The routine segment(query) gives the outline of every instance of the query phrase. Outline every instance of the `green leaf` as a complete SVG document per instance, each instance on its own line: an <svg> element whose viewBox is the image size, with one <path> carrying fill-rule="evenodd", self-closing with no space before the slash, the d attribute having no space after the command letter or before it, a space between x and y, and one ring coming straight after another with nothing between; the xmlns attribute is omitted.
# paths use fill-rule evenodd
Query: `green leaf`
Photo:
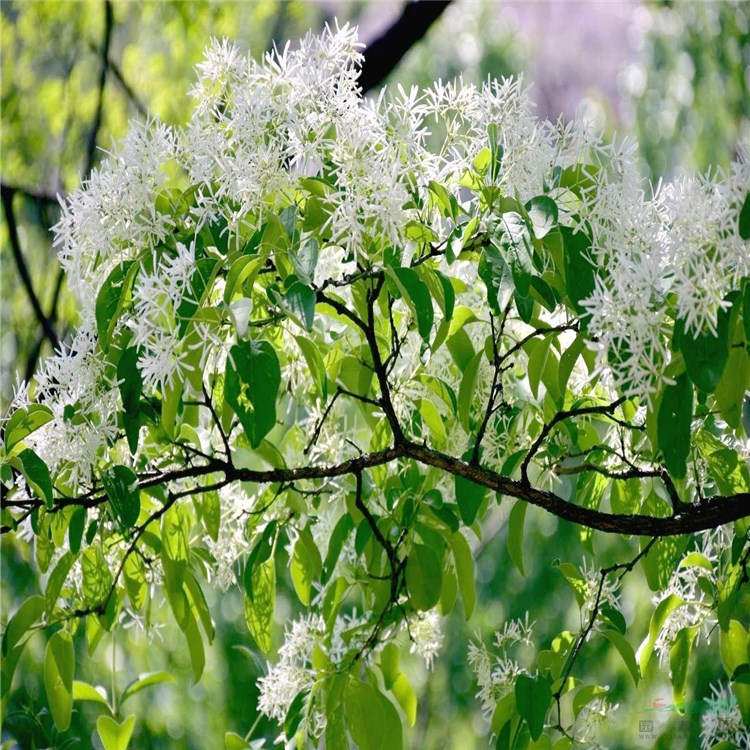
<svg viewBox="0 0 750 750"><path fill-rule="evenodd" d="M200 319L207 309L199 309L212 285L216 275L221 266L215 258L202 258L196 261L195 268L190 280L190 289L182 298L176 312L176 316L178 323L178 331L181 338L185 340L189 339L188 331L192 326L192 322L195 317Z"/></svg>
<svg viewBox="0 0 750 750"><path fill-rule="evenodd" d="M474 392L479 368L484 357L484 351L480 349L469 362L465 369L460 383L457 406L459 419L466 432L470 432L470 423L471 407L474 402Z"/></svg>
<svg viewBox="0 0 750 750"><path fill-rule="evenodd" d="M141 556L137 554L130 554L125 562L123 570L123 576L126 590L132 605L136 611L140 610L146 601L147 595L147 589L145 565Z"/></svg>
<svg viewBox="0 0 750 750"><path fill-rule="evenodd" d="M498 701L492 715L491 726L493 733L499 735L504 726L508 723L516 712L515 694L511 691Z"/></svg>
<svg viewBox="0 0 750 750"><path fill-rule="evenodd" d="M407 718L409 725L413 727L415 725L417 713L417 698L415 692L408 679L404 673L399 673L390 689L393 693L404 712Z"/></svg>
<svg viewBox="0 0 750 750"><path fill-rule="evenodd" d="M579 357L585 348L585 337L579 334L570 346L564 351L560 357L558 373L558 391L563 394L566 392L569 379L575 365Z"/></svg>
<svg viewBox="0 0 750 750"><path fill-rule="evenodd" d="M532 229L534 234L537 239L541 239L545 236L556 226L558 218L558 208L556 203L548 196L543 195L532 198L525 206L528 212L532 225Z"/></svg>
<svg viewBox="0 0 750 750"><path fill-rule="evenodd" d="M215 630L206 599L202 589L192 571L188 570L185 576L185 586L190 602L191 610L197 617L203 627L210 645L213 641L215 636Z"/></svg>
<svg viewBox="0 0 750 750"><path fill-rule="evenodd" d="M318 390L324 402L327 400L327 376L324 361L317 346L309 339L303 336L294 336L306 361L311 374Z"/></svg>
<svg viewBox="0 0 750 750"><path fill-rule="evenodd" d="M429 547L415 543L408 557L405 572L405 580L411 603L416 609L424 611L431 609L436 606L439 601L442 581L442 570L440 561L436 553Z"/></svg>
<svg viewBox="0 0 750 750"><path fill-rule="evenodd" d="M264 437L274 427L276 420L276 402L281 380L279 360L273 346L267 341L250 341L239 343L231 348L227 361L225 384L225 398L237 415L248 437L252 448L257 448Z"/></svg>
<svg viewBox="0 0 750 750"><path fill-rule="evenodd" d="M174 431L178 409L184 387L184 380L178 376L173 384L165 386L166 390L162 393L161 416L161 424L167 435L170 439L174 438Z"/></svg>
<svg viewBox="0 0 750 750"><path fill-rule="evenodd" d="M283 723L284 732L287 737L294 737L300 722L303 718L308 697L310 692L309 689L304 689L295 696L290 705Z"/></svg>
<svg viewBox="0 0 750 750"><path fill-rule="evenodd" d="M470 337L464 329L460 328L453 334L449 336L446 343L450 354L462 373L465 372L469 364L475 356L476 353L473 347ZM457 322L455 318L450 328Z"/></svg>
<svg viewBox="0 0 750 750"><path fill-rule="evenodd" d="M552 702L552 692L548 681L540 676L533 678L521 673L515 682L515 698L518 711L522 718L527 722L531 739L535 741L541 736L548 710Z"/></svg>
<svg viewBox="0 0 750 750"><path fill-rule="evenodd" d="M470 527L474 523L487 492L487 488L457 474L454 478L455 493L456 499L463 524Z"/></svg>
<svg viewBox="0 0 750 750"><path fill-rule="evenodd" d="M255 569L261 564L268 560L272 553L276 537L277 521L272 519L267 525L262 534L260 539L251 552L246 562L244 576L244 581L245 591L251 602L254 598L254 593Z"/></svg>
<svg viewBox="0 0 750 750"><path fill-rule="evenodd" d="M687 374L683 373L675 379L674 385L666 385L659 408L657 424L658 445L663 454L667 468L672 476L679 479L685 478L687 471L687 459L690 450L691 428L693 409L693 387Z"/></svg>
<svg viewBox="0 0 750 750"><path fill-rule="evenodd" d="M314 321L316 298L315 292L308 286L296 280L285 293L283 297L284 306L303 326L308 331L312 329Z"/></svg>
<svg viewBox="0 0 750 750"><path fill-rule="evenodd" d="M704 392L709 393L713 392L719 383L729 357L729 311L723 311L718 315L716 336L709 331L700 332L697 336L683 332L680 341L680 348L684 357L688 374L697 387Z"/></svg>
<svg viewBox="0 0 750 750"><path fill-rule="evenodd" d="M435 405L432 399L423 398L418 400L418 409L424 423L428 430L434 446L439 447L444 446L447 439L447 435L445 429L445 425L439 411Z"/></svg>
<svg viewBox="0 0 750 750"><path fill-rule="evenodd" d="M346 725L359 750L401 750L403 743L401 721L393 704L377 690L366 682L352 680L347 686L344 696L344 704L347 720Z"/></svg>
<svg viewBox="0 0 750 750"><path fill-rule="evenodd" d="M504 258L500 249L494 245L485 246L478 265L478 274L486 286L488 304L492 312L496 315L500 315L510 300L514 290L513 278L510 267Z"/></svg>
<svg viewBox="0 0 750 750"><path fill-rule="evenodd" d="M32 404L27 407L20 408L13 412L6 425L4 436L6 453L10 454L14 447L32 433L54 418L53 413L49 407L39 404Z"/></svg>
<svg viewBox="0 0 750 750"><path fill-rule="evenodd" d="M102 715L97 720L96 724L98 733L105 750L127 750L135 725L136 719L136 715L130 715L120 724L115 719L108 716Z"/></svg>
<svg viewBox="0 0 750 750"><path fill-rule="evenodd" d="M739 213L738 224L738 229L740 237L744 240L750 240L750 191L746 195Z"/></svg>
<svg viewBox="0 0 750 750"><path fill-rule="evenodd" d="M440 209L444 217L456 219L458 212L458 205L455 197L442 185L432 180L428 184L428 188L435 198L435 202Z"/></svg>
<svg viewBox="0 0 750 750"><path fill-rule="evenodd" d="M527 372L530 389L535 399L538 398L538 388L551 355L551 348L553 339L548 336L540 340L530 340L525 347L529 352Z"/></svg>
<svg viewBox="0 0 750 750"><path fill-rule="evenodd" d="M647 637L641 645L636 656L640 666L641 676L645 675L646 670L653 651L654 645L660 633L670 614L678 608L685 604L684 600L675 594L670 594L660 601L652 615L649 627L649 633Z"/></svg>
<svg viewBox="0 0 750 750"><path fill-rule="evenodd" d="M312 587L312 582L320 577L322 570L322 562L320 553L312 537L309 527L305 527L300 533L294 548L291 563L291 574L294 587L301 603L305 606L310 606Z"/></svg>
<svg viewBox="0 0 750 750"><path fill-rule="evenodd" d="M640 507L641 501L641 487L639 479L629 479L627 480L614 480L611 485L610 496L610 501L613 513L620 515L630 515L636 513Z"/></svg>
<svg viewBox="0 0 750 750"><path fill-rule="evenodd" d="M174 678L170 673L163 671L156 671L154 672L141 674L138 678L129 683L123 692L118 703L121 705L131 697L142 690L152 686L169 682L175 682Z"/></svg>
<svg viewBox="0 0 750 750"><path fill-rule="evenodd" d="M211 491L202 494L201 499L201 518L208 534L214 542L218 540L219 531L221 519L221 510L219 496L217 491Z"/></svg>
<svg viewBox="0 0 750 750"><path fill-rule="evenodd" d="M417 272L410 268L399 268L389 267L385 270L395 283L401 295L405 300L415 316L419 333L423 340L428 344L433 324L434 314L431 295L427 286L420 278Z"/></svg>
<svg viewBox="0 0 750 750"><path fill-rule="evenodd" d="M600 632L617 650L620 654L637 687L640 678L640 673L633 648L629 641L619 632L611 630L605 630Z"/></svg>
<svg viewBox="0 0 750 750"><path fill-rule="evenodd" d="M665 589L689 541L689 536L672 536L661 538L655 542L641 561L647 580L650 589L656 593ZM646 543L645 537L642 544ZM644 508L644 514L648 509Z"/></svg>
<svg viewBox="0 0 750 750"><path fill-rule="evenodd" d="M205 667L205 651L203 641L196 620L191 611L188 611L186 628L185 626L184 630L187 641L193 674L194 683L199 682Z"/></svg>
<svg viewBox="0 0 750 750"><path fill-rule="evenodd" d="M460 531L455 533L449 538L454 557L459 588L461 592L466 620L470 619L474 610L476 601L476 595L474 575L474 564L472 554L468 542Z"/></svg>
<svg viewBox="0 0 750 750"><path fill-rule="evenodd" d="M24 601L8 622L2 637L2 655L7 656L25 636L30 634L31 628L41 616L45 609L45 599L39 595L33 595Z"/></svg>
<svg viewBox="0 0 750 750"><path fill-rule="evenodd" d="M590 240L582 231L576 232L571 228L563 226L559 228L564 242L566 291L575 311L582 315L586 313L586 309L581 303L593 293L595 286L595 269L590 259Z"/></svg>
<svg viewBox="0 0 750 750"><path fill-rule="evenodd" d="M673 688L674 701L677 705L684 703L686 691L690 656L699 626L681 628L675 637L669 651L670 674Z"/></svg>
<svg viewBox="0 0 750 750"><path fill-rule="evenodd" d="M568 583L571 587L579 607L583 607L586 600L588 588L585 580L576 566L568 562L559 562L554 565L565 578Z"/></svg>
<svg viewBox="0 0 750 750"><path fill-rule="evenodd" d="M727 364L715 391L715 396L722 416L729 426L735 429L739 428L742 422L742 412L746 392L750 383L750 357L744 345L739 342L733 342Z"/></svg>
<svg viewBox="0 0 750 750"><path fill-rule="evenodd" d="M496 181L500 173L502 166L502 162L504 155L504 149L499 139L500 133L499 126L495 123L488 124L488 137L490 145L490 178L492 182ZM477 167L478 171L482 171L478 165Z"/></svg>
<svg viewBox="0 0 750 750"><path fill-rule="evenodd" d="M321 577L321 581L324 585L329 581L334 570L344 543L354 527L354 522L350 514L346 513L338 520L330 537L329 544Z"/></svg>
<svg viewBox="0 0 750 750"><path fill-rule="evenodd" d="M232 732L226 732L224 736L224 750L248 750L252 747L245 739L236 733Z"/></svg>
<svg viewBox="0 0 750 750"><path fill-rule="evenodd" d="M400 673L399 661L400 657L400 650L397 644L393 642L389 642L384 647L380 655L380 666L386 688L390 689Z"/></svg>
<svg viewBox="0 0 750 750"><path fill-rule="evenodd" d="M99 341L104 352L108 351L110 340L121 311L124 307L128 305L135 271L138 267L134 261L125 261L114 268L100 288L95 305L95 316Z"/></svg>
<svg viewBox="0 0 750 750"><path fill-rule="evenodd" d="M523 553L523 539L525 515L529 503L519 499L514 505L509 515L507 545L510 558L522 576L525 576Z"/></svg>
<svg viewBox="0 0 750 750"><path fill-rule="evenodd" d="M190 545L189 541L190 529L190 518L188 512L184 506L175 502L162 516L161 530L162 556L172 561L179 562L186 562L190 556Z"/></svg>
<svg viewBox="0 0 750 750"><path fill-rule="evenodd" d="M73 701L80 701L95 702L105 706L111 711L104 688L98 690L91 684L85 682L74 680L72 690Z"/></svg>
<svg viewBox="0 0 750 750"><path fill-rule="evenodd" d="M248 255L243 255L233 261L226 277L224 293L224 301L226 305L230 304L236 290L240 289L245 281L259 270L266 263L266 258Z"/></svg>
<svg viewBox="0 0 750 750"><path fill-rule="evenodd" d="M44 671L44 683L51 714L56 728L60 732L66 731L70 725L73 705L73 679L75 663L73 643L71 636L65 631L58 631L50 637L45 650Z"/></svg>
<svg viewBox="0 0 750 750"><path fill-rule="evenodd" d="M725 630L720 630L719 636L720 640L720 653L723 667L727 675L731 677L740 665L748 664L748 635L747 631L739 621L735 619L730 619L728 626Z"/></svg>
<svg viewBox="0 0 750 750"><path fill-rule="evenodd" d="M135 454L138 447L139 431L141 422L140 417L140 403L143 387L143 378L137 365L138 359L138 351L132 347L126 349L121 356L117 364L117 375L123 408L122 420L131 454Z"/></svg>
<svg viewBox="0 0 750 750"><path fill-rule="evenodd" d="M46 464L35 452L30 449L24 449L17 455L22 463L24 476L33 493L46 502L47 507L51 507L53 503L53 487L49 470Z"/></svg>
<svg viewBox="0 0 750 750"><path fill-rule="evenodd" d="M276 589L274 560L271 559L254 567L252 579L253 599L245 596L245 619L249 631L259 648L265 655L271 651L271 630L275 608Z"/></svg>
<svg viewBox="0 0 750 750"><path fill-rule="evenodd" d="M129 468L123 465L116 465L103 471L101 478L102 484L108 497L109 503L114 519L118 521L122 529L129 529L137 522L140 512L140 497L138 479L134 472Z"/></svg>
<svg viewBox="0 0 750 750"><path fill-rule="evenodd" d="M90 607L97 607L103 605L108 598L112 589L113 577L101 548L98 544L85 549L81 556L81 565L83 577L82 592L85 603Z"/></svg>
<svg viewBox="0 0 750 750"><path fill-rule="evenodd" d="M77 507L72 514L68 529L69 546L70 550L73 554L77 554L80 550L84 530L87 518L87 509L84 507Z"/></svg>
<svg viewBox="0 0 750 750"><path fill-rule="evenodd" d="M45 610L48 617L51 616L69 572L75 561L75 556L70 552L66 552L59 560L48 579L45 594Z"/></svg>

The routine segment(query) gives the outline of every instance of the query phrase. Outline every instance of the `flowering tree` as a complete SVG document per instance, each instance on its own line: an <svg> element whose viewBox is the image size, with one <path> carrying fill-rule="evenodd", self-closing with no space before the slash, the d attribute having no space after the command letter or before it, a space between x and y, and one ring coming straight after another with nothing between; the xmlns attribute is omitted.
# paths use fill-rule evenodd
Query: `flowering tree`
<svg viewBox="0 0 750 750"><path fill-rule="evenodd" d="M126 138L68 201L54 230L67 277L79 300L81 323L72 342L47 361L33 382L20 386L5 424L2 460L2 531L33 543L45 594L29 597L8 622L3 637L3 702L28 635L43 628L48 638L43 676L56 728L67 729L75 699L118 705L75 677L74 641L84 624L90 650L127 615L168 607L185 638L197 682L215 631L204 588L242 586L248 631L259 651L270 653L277 577L290 577L300 608L260 684L259 712L278 721L282 740L302 746L398 748L417 711L416 696L398 662L404 646L433 662L442 644L440 622L460 596L467 619L476 605L472 547L494 505L510 503L508 551L522 573L524 521L529 505L578 526L586 564L570 549L557 565L580 609L580 630L561 630L551 644L535 644L530 620L507 622L492 653L482 644L466 644L497 747L570 747L584 736L581 717L606 712L606 690L576 669L578 657L596 633L618 652L636 685L655 654L669 671L676 703L684 702L695 645L710 636L719 645L733 701L721 722L707 723L704 741L746 741L750 709L747 638L750 485L743 413L750 370L750 163L746 154L728 173L686 178L649 192L639 178L631 144L607 145L583 123L538 122L520 82L507 80L477 88L454 83L362 101L357 89L357 34L347 26L254 62L225 42L210 46L193 90L196 108L188 127L176 130L152 121L133 124ZM649 631L633 633L618 602L622 581L638 567L655 595ZM106 749L127 746L135 720L100 716L96 729ZM629 556L605 564L602 550L616 535L627 535ZM521 665L510 652L521 641L535 646L533 659ZM131 684L119 700L166 678L158 673ZM251 746L228 734L227 747Z"/></svg>

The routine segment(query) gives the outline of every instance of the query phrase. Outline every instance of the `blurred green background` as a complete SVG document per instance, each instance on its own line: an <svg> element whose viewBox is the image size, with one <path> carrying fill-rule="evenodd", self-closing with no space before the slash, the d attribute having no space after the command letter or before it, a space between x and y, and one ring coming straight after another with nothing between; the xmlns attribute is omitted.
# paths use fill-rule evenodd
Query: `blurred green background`
<svg viewBox="0 0 750 750"><path fill-rule="evenodd" d="M2 64L2 177L5 214L0 233L0 410L4 415L17 382L32 375L40 358L52 351L36 320L9 243L8 207L12 210L23 260L42 308L63 342L76 325L76 308L60 274L48 229L60 215L55 196L74 189L113 141L125 133L129 119L149 113L175 125L187 121L193 70L211 36L228 37L256 55L336 19L359 24L363 41L375 38L402 12L400 2L113 2L109 16L104 2L1 2ZM388 84L421 85L462 74L467 81L523 73L542 117L571 116L581 106L611 134L636 136L640 141L644 175L653 179L730 163L741 143L750 141L750 2L497 3L456 0L392 73ZM428 673L416 658L407 668L420 697L417 726L406 735L407 748L487 748L489 730L474 696L477 689L465 660L468 637L488 642L507 619L533 612L536 642L546 648L561 622L576 631L579 615L571 592L552 565L558 549L580 549L577 529L537 512L528 513L526 534L527 568L525 580L512 566L506 550L507 505L501 504L487 523L485 539L476 542L479 607L467 625L459 608L445 622L445 651ZM262 667L249 654L240 591L212 594L218 634L202 682L191 688L188 655L166 613L154 612L155 626L147 636L135 620L89 658L80 653L78 678L121 689L138 673L162 668L173 672L179 681L136 696L129 707L139 716L133 748L219 748L226 729L245 734L256 719L256 681ZM626 671L602 638L591 639L576 670L594 673L611 689L611 701L622 704L607 722L601 741L614 747L698 747L698 718L658 715L654 724L661 740L639 739L638 724L657 698L672 702L667 673L642 683L635 698ZM46 712L41 673L44 639L35 638L19 666L2 735L3 747L92 747L92 730L98 712L94 704L78 704L71 730L58 737ZM2 621L39 586L28 543L2 538ZM626 585L623 610L637 632L646 632L651 595L639 570ZM711 657L697 659L690 698L702 699L721 670ZM599 539L595 550L603 565L632 556L628 541ZM277 603L277 643L293 608L288 580ZM253 737L275 738L273 725L261 721Z"/></svg>

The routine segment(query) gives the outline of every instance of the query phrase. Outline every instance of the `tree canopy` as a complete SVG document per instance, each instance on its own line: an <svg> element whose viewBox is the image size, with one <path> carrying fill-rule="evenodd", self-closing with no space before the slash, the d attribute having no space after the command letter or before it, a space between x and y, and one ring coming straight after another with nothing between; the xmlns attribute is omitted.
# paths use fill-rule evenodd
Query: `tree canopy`
<svg viewBox="0 0 750 750"><path fill-rule="evenodd" d="M34 548L33 566L44 585L10 618L3 635L3 708L29 635L45 632L45 697L55 728L63 738L78 700L101 704L96 733L106 750L127 746L137 720L122 709L130 696L172 678L164 671L141 677L118 694L74 679L84 640L90 652L127 622L149 629L165 609L184 634L194 682L201 679L216 629L208 589L241 589L251 654L269 658L253 716L270 718L288 746L400 748L418 717L417 695L400 663L408 650L434 665L446 640L440 624L458 603L469 620L477 600L473 553L498 505L507 507L507 552L522 577L533 550L524 540L526 517L543 512L564 523L547 575L563 576L581 616L541 642L534 634L536 611L506 621L493 646L466 641L465 652L496 747L566 748L597 741L592 727L614 710L602 678L577 668L593 641L616 654L634 686L656 661L669 673L676 710L685 712L698 649L718 648L725 672L703 717L704 744L747 742L750 705L747 629L750 489L744 401L750 375L750 157L745 151L731 168L652 187L641 180L632 142L607 143L582 117L570 123L539 121L519 80L492 81L478 87L457 81L362 100L358 86L359 45L355 31L344 25L254 61L226 40L210 44L191 90L195 108L184 128L141 119L63 204L54 239L81 317L77 332L16 393L4 427L2 451L2 530ZM627 576L641 570L653 595L649 624L635 627L621 597ZM296 592L280 648L274 648L276 591L283 579ZM226 747L263 747L249 720L246 737L227 733Z"/></svg>

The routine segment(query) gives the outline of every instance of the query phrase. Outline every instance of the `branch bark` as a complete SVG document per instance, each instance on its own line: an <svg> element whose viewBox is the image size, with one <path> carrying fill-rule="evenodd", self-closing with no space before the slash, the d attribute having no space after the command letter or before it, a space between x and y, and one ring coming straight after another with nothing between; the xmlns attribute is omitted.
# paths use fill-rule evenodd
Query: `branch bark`
<svg viewBox="0 0 750 750"><path fill-rule="evenodd" d="M55 349L60 345L53 326L51 322L42 309L41 304L34 288L21 248L13 205L14 190L3 184L0 193L9 233L9 238L12 254L22 283L30 301L34 314L42 328L44 335L50 342Z"/></svg>
<svg viewBox="0 0 750 750"><path fill-rule="evenodd" d="M419 0L415 2L406 2L401 15L386 32L367 47L359 79L360 90L365 94L383 82L413 45L419 41L450 4L450 0L437 0L433 1Z"/></svg>
<svg viewBox="0 0 750 750"><path fill-rule="evenodd" d="M681 513L668 517L656 517L637 514L630 515L609 513L571 503L554 493L533 487L522 481L513 480L490 469L472 464L401 437L394 446L379 452L364 454L333 465L263 470L254 470L235 467L227 462L218 460L157 475L142 477L140 483L142 489L166 484L178 480L222 473L227 482L242 481L262 484L281 483L288 484L302 480L328 479L348 475L356 475L369 468L389 464L400 459L412 459L423 465L438 468L456 477L460 476L498 493L522 500L541 508L561 519L589 528L607 533L660 537L692 533L717 527L750 515L750 493L742 493L731 496L715 496L695 505L686 506ZM107 501L106 495L91 493L75 498L56 498L54 505L56 511L68 506L95 507ZM196 485L193 494L201 493L206 488ZM5 525L0 531L4 533L13 530Z"/></svg>

